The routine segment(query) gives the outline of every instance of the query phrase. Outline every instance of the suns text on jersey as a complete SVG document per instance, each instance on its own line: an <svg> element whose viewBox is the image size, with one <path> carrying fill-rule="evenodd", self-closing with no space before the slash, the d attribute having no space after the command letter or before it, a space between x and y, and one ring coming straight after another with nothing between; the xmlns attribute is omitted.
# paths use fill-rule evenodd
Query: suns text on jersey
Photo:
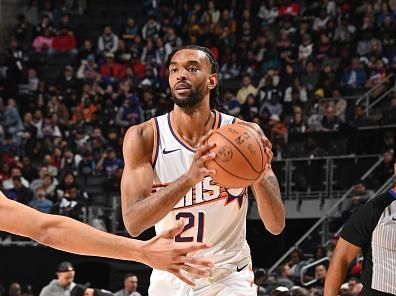
<svg viewBox="0 0 396 296"><path fill-rule="evenodd" d="M225 199L225 205L226 205L236 199L241 203L243 198L246 197L246 188L228 189L221 186L214 181L211 177L207 176L202 181L198 183L188 191L186 195L175 205L174 209L178 209L197 205L211 202L217 200L221 199ZM169 183L167 184L154 184L153 186L152 193L156 192L166 187Z"/></svg>

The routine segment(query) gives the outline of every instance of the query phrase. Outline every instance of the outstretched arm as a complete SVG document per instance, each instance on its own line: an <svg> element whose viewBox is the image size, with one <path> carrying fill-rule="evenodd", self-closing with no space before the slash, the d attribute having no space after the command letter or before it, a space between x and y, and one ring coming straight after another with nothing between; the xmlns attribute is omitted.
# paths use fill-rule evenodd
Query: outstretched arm
<svg viewBox="0 0 396 296"><path fill-rule="evenodd" d="M10 200L0 192L0 230L31 238L45 245L61 250L83 255L88 255L125 260L132 260L141 262L158 269L166 270L173 273L191 285L192 282L179 273L181 269L193 274L206 275L204 271L191 265L196 265L202 267L212 266L211 261L202 259L187 257L187 253L210 247L208 244L199 243L189 244L174 244L174 236L181 232L184 226L184 220L172 229L146 242L109 234L67 217L47 214L42 213L17 202Z"/></svg>

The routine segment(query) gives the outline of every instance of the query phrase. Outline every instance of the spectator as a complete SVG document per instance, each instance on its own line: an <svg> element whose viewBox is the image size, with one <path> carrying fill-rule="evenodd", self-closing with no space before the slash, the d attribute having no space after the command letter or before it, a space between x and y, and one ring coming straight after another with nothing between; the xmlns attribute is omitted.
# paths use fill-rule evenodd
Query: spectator
<svg viewBox="0 0 396 296"><path fill-rule="evenodd" d="M83 98L81 103L76 107L71 119L73 123L77 123L81 121L84 121L89 123L93 121L96 118L95 115L98 109L97 107L92 101L90 97L86 97L84 98Z"/></svg>
<svg viewBox="0 0 396 296"><path fill-rule="evenodd" d="M7 107L5 108L3 116L4 116L4 123L5 131L10 134L11 134L15 137L17 133L23 130L23 124L18 110L16 107L16 100L13 98L9 98Z"/></svg>
<svg viewBox="0 0 396 296"><path fill-rule="evenodd" d="M136 36L139 32L139 28L135 21L136 20L132 17L128 17L127 22L123 30L122 37L122 39L127 43L125 44L130 45L133 43Z"/></svg>
<svg viewBox="0 0 396 296"><path fill-rule="evenodd" d="M298 54L298 60L303 63L313 54L313 44L310 35L306 34L305 34L302 39L302 43L299 45Z"/></svg>
<svg viewBox="0 0 396 296"><path fill-rule="evenodd" d="M308 61L305 66L305 70L301 78L301 83L306 87L307 91L312 93L316 88L318 84L319 80L319 75L316 69L314 62L310 61Z"/></svg>
<svg viewBox="0 0 396 296"><path fill-rule="evenodd" d="M368 190L367 189L365 183L361 181L360 181L356 183L355 182L353 190L351 194L351 202L350 213L354 212L360 205L365 203L369 200L373 193L372 191Z"/></svg>
<svg viewBox="0 0 396 296"><path fill-rule="evenodd" d="M245 102L249 94L251 94L254 96L258 95L257 94L257 90L253 85L251 81L251 79L249 75L245 75L242 79L242 87L238 90L237 95L237 99L240 104L246 103Z"/></svg>
<svg viewBox="0 0 396 296"><path fill-rule="evenodd" d="M268 93L268 96L261 106L260 109L260 114L261 114L263 109L269 110L268 111L270 115L275 115L279 117L282 115L283 111L283 106L279 101L280 96L281 96L280 92L276 89L275 89L271 91L273 92Z"/></svg>
<svg viewBox="0 0 396 296"><path fill-rule="evenodd" d="M291 280L295 281L297 284L300 280L300 276L301 268L307 264L303 258L303 254L300 250L296 249L292 251L292 252L289 256L288 267L289 265L290 269L288 272L288 274Z"/></svg>
<svg viewBox="0 0 396 296"><path fill-rule="evenodd" d="M56 188L56 193L58 198L60 198L64 196L70 196L70 193L72 188L76 188L81 191L83 190L81 188L76 182L74 175L70 172L66 172L61 182ZM83 192L82 193L82 195L86 198L87 198L87 194Z"/></svg>
<svg viewBox="0 0 396 296"><path fill-rule="evenodd" d="M3 181L2 184L3 189L8 190L13 188L13 177L20 177L23 186L29 188L29 183L22 175L22 171L19 167L15 166L11 168L11 172L9 178Z"/></svg>
<svg viewBox="0 0 396 296"><path fill-rule="evenodd" d="M291 272L288 264L284 264L278 267L277 276L274 285L277 286L281 286L285 287L289 289L295 285L294 283L289 276Z"/></svg>
<svg viewBox="0 0 396 296"><path fill-rule="evenodd" d="M147 21L143 27L142 28L142 37L145 41L146 40L150 38L158 38L161 30L161 26L157 21L156 17L152 15L150 16L149 16Z"/></svg>
<svg viewBox="0 0 396 296"><path fill-rule="evenodd" d="M70 33L66 27L63 27L59 33L59 34L55 36L53 42L53 49L59 52L64 52L69 53L73 55L77 53L76 49L77 47L76 39L72 33Z"/></svg>
<svg viewBox="0 0 396 296"><path fill-rule="evenodd" d="M19 176L13 176L12 179L12 188L8 189L7 191L7 195L9 198L19 202L27 205L30 201L32 199L33 193L28 189L29 188L24 186L22 182L22 178Z"/></svg>
<svg viewBox="0 0 396 296"><path fill-rule="evenodd" d="M23 167L22 170L22 174L26 179L29 183L33 181L36 177L37 179L38 174L37 170L34 168L31 160L28 156L24 156L23 158L22 156L22 163ZM1 176L0 179L1 181Z"/></svg>
<svg viewBox="0 0 396 296"><path fill-rule="evenodd" d="M127 127L141 123L143 120L143 112L141 108L139 106L138 98L135 96L131 96L130 98L126 98L124 101L123 105L121 107L118 111L116 117L116 123L118 126L126 128Z"/></svg>
<svg viewBox="0 0 396 296"><path fill-rule="evenodd" d="M341 86L352 89L359 88L363 87L365 84L367 79L367 75L364 69L360 66L360 62L357 58L353 58L350 67L345 69L341 77Z"/></svg>
<svg viewBox="0 0 396 296"><path fill-rule="evenodd" d="M350 126L353 127L357 128L360 127L368 126L373 124L373 121L368 117L366 113L365 108L363 105L359 105L355 106L355 109L353 118L349 121Z"/></svg>
<svg viewBox="0 0 396 296"><path fill-rule="evenodd" d="M114 54L112 53L106 53L106 63L101 66L100 71L101 74L106 84L110 84L115 80L125 77L126 74L124 66L114 61Z"/></svg>
<svg viewBox="0 0 396 296"><path fill-rule="evenodd" d="M220 20L219 20L215 26L214 30L214 34L218 36L220 36L224 30L225 27L228 27L230 33L236 33L237 28L237 24L235 20L231 17L230 12L230 11L226 9L222 11Z"/></svg>
<svg viewBox="0 0 396 296"><path fill-rule="evenodd" d="M47 109L47 114L49 115L56 114L58 118L61 125L65 125L68 123L69 117L69 112L67 108L64 103L59 101L59 97L56 95L52 95L50 101L48 102Z"/></svg>
<svg viewBox="0 0 396 296"><path fill-rule="evenodd" d="M78 167L78 171L79 175L84 176L90 176L94 175L95 171L95 163L94 163L92 155L90 151L87 150L82 153L82 160L79 162Z"/></svg>
<svg viewBox="0 0 396 296"><path fill-rule="evenodd" d="M20 296L24 295L22 293L22 289L19 283L14 282L14 283L11 284L8 291L8 296Z"/></svg>
<svg viewBox="0 0 396 296"><path fill-rule="evenodd" d="M261 7L260 5L259 11L257 15L259 18L263 20L264 24L272 25L271 24L275 21L279 14L278 8L275 4L275 2L274 0L270 0L266 2L262 2Z"/></svg>
<svg viewBox="0 0 396 296"><path fill-rule="evenodd" d="M67 105L72 104L73 101L75 101L75 96L80 85L79 81L75 78L74 71L73 67L70 65L66 65L59 81L58 82L58 87L63 96L63 102Z"/></svg>
<svg viewBox="0 0 396 296"><path fill-rule="evenodd" d="M129 273L124 276L124 288L121 290L115 293L114 296L140 296L142 295L138 292L137 291L138 283L138 279L136 275L132 273Z"/></svg>
<svg viewBox="0 0 396 296"><path fill-rule="evenodd" d="M64 151L63 156L61 160L61 169L62 171L71 172L77 172L78 164L81 160L81 156L77 154L74 153L70 148L66 148Z"/></svg>
<svg viewBox="0 0 396 296"><path fill-rule="evenodd" d="M308 98L306 88L302 85L301 84L300 79L296 77L296 78L293 79L293 82L291 86L287 87L285 91L284 100L282 100L286 103L290 103L294 104L301 105L307 102Z"/></svg>
<svg viewBox="0 0 396 296"><path fill-rule="evenodd" d="M303 118L302 112L297 112L299 113L294 113L292 118L289 123L288 128L288 132L291 134L306 133L307 131L307 126Z"/></svg>
<svg viewBox="0 0 396 296"><path fill-rule="evenodd" d="M49 28L45 28L43 32L43 35L38 35L33 41L32 47L34 48L36 52L45 53L52 53L54 38Z"/></svg>
<svg viewBox="0 0 396 296"><path fill-rule="evenodd" d="M334 34L334 41L337 41L341 43L345 43L350 42L353 40L356 29L353 25L350 24L348 18L344 16L341 18L337 27Z"/></svg>
<svg viewBox="0 0 396 296"><path fill-rule="evenodd" d="M59 198L59 196L53 207L53 213L66 216L77 220L82 221L83 219L83 207L86 202L85 197L81 194L80 190L75 187L71 187L69 193L64 193L64 195Z"/></svg>
<svg viewBox="0 0 396 296"><path fill-rule="evenodd" d="M32 182L30 185L30 189L34 192L36 192L37 188L42 187L44 178L48 173L49 175L48 168L46 165L42 165L39 170L38 173L38 178L32 181Z"/></svg>
<svg viewBox="0 0 396 296"><path fill-rule="evenodd" d="M123 161L119 158L117 156L115 149L111 147L108 147L97 164L97 170L100 172L104 172L105 176L109 178L113 177L118 169L123 167L124 165Z"/></svg>
<svg viewBox="0 0 396 296"><path fill-rule="evenodd" d="M113 54L117 51L118 47L119 40L118 36L113 33L111 26L107 25L104 28L103 33L98 39L98 49L101 53L106 52Z"/></svg>
<svg viewBox="0 0 396 296"><path fill-rule="evenodd" d="M335 108L330 105L328 105L325 109L324 115L321 121L321 131L335 131L339 129L342 123L342 122L335 114Z"/></svg>
<svg viewBox="0 0 396 296"><path fill-rule="evenodd" d="M279 15L280 17L289 16L297 16L299 12L300 6L299 8L299 4L290 0L284 0L282 4L279 8Z"/></svg>
<svg viewBox="0 0 396 296"><path fill-rule="evenodd" d="M315 275L316 281L310 285L310 289L314 288L317 289L319 288L321 291L324 287L324 285L327 272L327 268L324 264L320 264L315 266Z"/></svg>
<svg viewBox="0 0 396 296"><path fill-rule="evenodd" d="M395 161L394 156L394 151L392 150L387 150L383 152L383 162L377 167L373 173L372 178L372 184L373 188L378 188L386 182L393 174L393 165Z"/></svg>
<svg viewBox="0 0 396 296"><path fill-rule="evenodd" d="M215 6L215 5L214 1L209 1L208 4L208 8L206 12L204 13L207 14L209 16L210 22L210 31L213 32L215 26L219 20L220 18L220 12Z"/></svg>
<svg viewBox="0 0 396 296"><path fill-rule="evenodd" d="M226 89L224 93L224 95L223 100L224 98L223 106L227 113L232 115L234 116L238 116L241 111L241 108L239 103L235 95L230 89Z"/></svg>
<svg viewBox="0 0 396 296"><path fill-rule="evenodd" d="M29 206L39 211L46 213L51 213L53 202L46 198L46 191L44 187L38 187L35 191L35 195L33 200L29 202Z"/></svg>
<svg viewBox="0 0 396 296"><path fill-rule="evenodd" d="M70 294L70 292L76 284L74 282L75 273L73 265L69 262L63 262L58 265L56 276L57 274L57 279L52 281L46 286L40 292L39 296L63 296L67 293Z"/></svg>

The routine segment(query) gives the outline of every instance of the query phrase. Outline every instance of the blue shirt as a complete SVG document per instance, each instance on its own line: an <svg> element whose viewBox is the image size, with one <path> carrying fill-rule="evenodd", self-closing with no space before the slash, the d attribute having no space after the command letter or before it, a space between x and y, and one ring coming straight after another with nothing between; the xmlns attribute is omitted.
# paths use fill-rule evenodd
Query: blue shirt
<svg viewBox="0 0 396 296"><path fill-rule="evenodd" d="M42 199L44 200L34 200L29 203L29 206L41 212L48 213L50 213L53 205L53 202L47 199Z"/></svg>

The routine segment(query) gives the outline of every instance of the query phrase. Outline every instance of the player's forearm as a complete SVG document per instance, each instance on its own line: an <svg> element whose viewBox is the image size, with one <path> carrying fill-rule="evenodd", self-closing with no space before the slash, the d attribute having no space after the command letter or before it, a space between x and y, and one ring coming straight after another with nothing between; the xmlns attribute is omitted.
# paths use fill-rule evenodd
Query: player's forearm
<svg viewBox="0 0 396 296"><path fill-rule="evenodd" d="M257 202L259 214L267 230L273 234L280 234L285 226L285 208L282 201L280 191L279 184L276 177L270 168L268 169L261 178L260 180L253 184L252 189Z"/></svg>
<svg viewBox="0 0 396 296"><path fill-rule="evenodd" d="M103 232L75 220L62 216L45 214L19 203L8 199L0 192L0 230L27 237L46 245L62 250L79 254L114 258L128 260L140 260L141 253L139 251L143 242L135 241Z"/></svg>
<svg viewBox="0 0 396 296"><path fill-rule="evenodd" d="M339 258L335 257L332 258L329 269L327 273L324 289L324 296L335 296L339 295L339 291L342 284L345 278L348 266L348 262L344 261Z"/></svg>
<svg viewBox="0 0 396 296"><path fill-rule="evenodd" d="M127 207L123 213L124 223L129 233L133 236L138 236L145 230L153 226L168 214L179 201L192 187L190 180L186 175L180 176L180 178L158 191L145 198L131 204Z"/></svg>
<svg viewBox="0 0 396 296"><path fill-rule="evenodd" d="M31 237L43 244L62 250L78 254L113 258L123 260L132 260L141 261L142 258L141 253L143 242L129 239L119 236L109 234L67 217L59 216L46 215L40 227L41 231L38 237Z"/></svg>

